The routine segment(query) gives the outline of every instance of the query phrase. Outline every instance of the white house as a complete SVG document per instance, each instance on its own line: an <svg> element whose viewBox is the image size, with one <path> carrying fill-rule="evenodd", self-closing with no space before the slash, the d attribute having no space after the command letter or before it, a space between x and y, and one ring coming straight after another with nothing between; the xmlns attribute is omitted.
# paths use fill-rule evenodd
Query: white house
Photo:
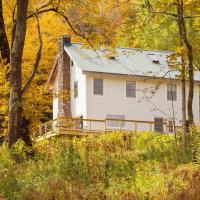
<svg viewBox="0 0 200 200"><path fill-rule="evenodd" d="M106 119L104 118L162 122L167 121L170 123L175 119L177 125L181 125L182 116L181 93L181 80L176 76L180 73L171 69L168 65L167 58L173 52L165 51L160 51L126 48L116 48L116 52L114 56L104 49L95 50L84 48L81 44L75 43L71 43L70 37L64 36L61 41L60 50L58 54L54 65L48 80L47 89L54 91L53 108L53 117L55 120L59 116L65 116L80 117L86 119ZM199 124L200 113L199 90L200 73L196 73L195 78L194 99L193 106L195 124ZM119 121L108 121L107 126L113 128L119 126ZM121 126L125 129L129 130L131 125L126 122L122 122ZM155 125L154 130L162 132L164 127ZM96 125L100 130L102 125ZM143 125L142 130L148 129ZM188 93L188 82L186 88Z"/></svg>

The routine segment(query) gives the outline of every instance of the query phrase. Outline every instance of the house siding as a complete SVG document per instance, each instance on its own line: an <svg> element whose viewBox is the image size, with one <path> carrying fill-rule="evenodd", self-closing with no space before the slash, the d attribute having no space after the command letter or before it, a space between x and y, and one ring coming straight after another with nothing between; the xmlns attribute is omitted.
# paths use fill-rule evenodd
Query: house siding
<svg viewBox="0 0 200 200"><path fill-rule="evenodd" d="M58 106L59 102L58 97L58 78L56 78L54 83L53 94L53 119L56 119L58 116L59 109Z"/></svg>
<svg viewBox="0 0 200 200"><path fill-rule="evenodd" d="M101 119L105 119L107 114L125 115L125 119L128 120L154 121L154 117L161 117L165 119L173 118L173 113L175 114L176 124L180 124L180 120L182 119L181 106L181 83L176 81L174 82L177 86L177 101L174 101L172 106L172 101L167 101L167 85L171 82L168 80L164 80L157 90L153 97L149 90L151 89L155 89L158 83L157 81L153 80L144 80L135 78L127 77L128 78L123 77L111 76L107 75L103 76L95 75L86 75L86 98L87 102L86 107L86 118ZM93 77L98 78L104 78L104 96L93 95ZM193 106L194 106L194 114L195 122L199 124L199 97L198 84L195 84L195 90ZM136 81L136 98L130 98L126 97L126 81ZM149 124L147 128L143 123L143 127L140 127L141 130L149 129ZM127 123L126 128L131 128ZM94 125L98 128L101 125ZM153 98L146 98L151 96ZM174 108L174 113L172 108ZM188 85L187 90L188 92Z"/></svg>
<svg viewBox="0 0 200 200"><path fill-rule="evenodd" d="M83 116L85 119L86 117L86 77L82 72L77 66L75 62L73 66L71 66L71 62L70 65L70 76L66 76L66 78L64 79L70 78L70 93L68 91L68 94L70 94L70 98L70 106L67 107L70 108L70 113L72 117L76 117ZM58 78L60 77L57 77L54 84L54 88L53 93L54 93L53 102L53 119L56 119L58 116L59 118L59 105L63 97L57 92L60 90L58 82ZM74 98L74 82L77 81L78 81L78 97L76 98ZM65 98L68 98L66 95ZM58 99L62 98L61 99L61 100Z"/></svg>
<svg viewBox="0 0 200 200"><path fill-rule="evenodd" d="M58 98L54 98L53 101L53 119L56 119L58 116Z"/></svg>
<svg viewBox="0 0 200 200"><path fill-rule="evenodd" d="M76 117L83 116L85 119L86 115L86 77L82 72L75 62L72 63L74 63L73 66L70 67L70 75L71 73L70 82L70 86L71 90L70 91L70 95L71 109L72 117ZM74 82L77 81L78 83L78 97L74 98Z"/></svg>
<svg viewBox="0 0 200 200"><path fill-rule="evenodd" d="M117 58L112 60L105 58L104 53L99 61L96 57L96 53L93 51L80 48L78 44L72 44L69 37L63 37L60 41L59 52L57 56L57 63L52 74L56 77L53 88L53 92L55 93L53 101L53 118L55 119L60 116L69 117L81 117L89 119L105 119L108 114L111 116L121 116L128 120L154 121L154 118L162 118L168 120L176 118L176 125L180 125L182 117L182 108L181 104L182 100L181 95L181 81L174 80L176 74L169 74L168 78L172 76L172 80L164 79L160 85L161 79L157 78L153 79L152 77L145 80L144 74L150 75L148 71L152 72L152 76L162 77L165 72L164 67L168 70L166 61L166 57L171 52L165 52L153 51L153 53L159 55L160 63L155 64L148 56L151 51L139 51L135 49L130 49L118 48L119 53ZM193 108L194 118L195 124L200 124L199 117L200 117L199 100L199 83L195 82ZM103 95L93 95L93 78L103 78ZM177 100L173 102L167 100L167 84L177 84ZM126 81L136 81L136 97L126 97ZM78 97L74 98L74 82L78 81ZM91 128L99 129L104 129L105 124L96 124ZM137 127L141 130L149 130L149 124L145 127L143 123L143 127ZM133 124L129 124L125 123L125 128L132 129ZM188 96L188 82L186 88L186 96ZM155 89L157 87L156 94L151 94ZM198 81L200 76L197 73ZM71 66L72 59L74 64Z"/></svg>
<svg viewBox="0 0 200 200"><path fill-rule="evenodd" d="M182 115L181 96L181 81L175 81L163 80L161 85L158 88L152 98L147 98L151 96L150 89L154 90L161 81L155 80L144 80L141 78L136 78L128 76L117 76L93 74L84 74L74 61L74 66L70 66L70 105L72 117L76 117L83 116L83 118L94 119L106 119L107 114L120 115L124 115L126 120L154 121L154 118L162 118L170 120L173 116L172 101L167 101L167 84L173 83L177 85L177 101L173 101L174 112L177 126L181 124ZM195 83L194 93L193 110L195 123L199 125L199 84ZM93 78L103 78L103 96L93 94ZM126 81L136 81L136 98L126 97ZM57 119L59 112L59 102L58 97L54 94L53 107L53 119ZM78 81L78 97L74 99L74 93L73 89L75 81ZM149 130L149 125L142 124L137 126L139 130ZM102 130L105 126L102 124L93 124L92 128ZM57 93L58 87L58 80L55 80L54 93ZM126 123L125 129L133 129L133 125ZM186 90L188 96L188 85L187 83ZM87 126L86 122L84 125Z"/></svg>

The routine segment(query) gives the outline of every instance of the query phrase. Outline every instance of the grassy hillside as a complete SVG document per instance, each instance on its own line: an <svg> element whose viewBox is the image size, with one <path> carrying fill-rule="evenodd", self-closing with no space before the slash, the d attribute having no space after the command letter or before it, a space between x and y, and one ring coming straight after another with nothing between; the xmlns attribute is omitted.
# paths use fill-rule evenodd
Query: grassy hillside
<svg viewBox="0 0 200 200"><path fill-rule="evenodd" d="M27 156L27 150L21 141L14 148L10 154L5 144L0 149L0 194L9 200L13 199L26 200L97 200L101 199L108 200L149 200L153 199L158 200L196 200L200 199L199 191L200 185L200 172L199 165L191 164L191 159L190 148L186 154L182 152L180 143L178 145L179 149L178 154L173 136L144 133L130 134L115 133L108 135L103 135L100 137L91 137L71 140L67 139L57 139L43 142L34 146L35 154L31 156Z"/></svg>

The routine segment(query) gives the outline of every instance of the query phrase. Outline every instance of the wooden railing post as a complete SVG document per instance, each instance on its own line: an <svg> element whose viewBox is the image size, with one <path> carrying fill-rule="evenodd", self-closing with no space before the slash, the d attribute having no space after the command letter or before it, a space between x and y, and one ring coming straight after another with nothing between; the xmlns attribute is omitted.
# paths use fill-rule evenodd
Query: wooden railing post
<svg viewBox="0 0 200 200"><path fill-rule="evenodd" d="M89 120L89 131L91 131L91 120Z"/></svg>
<svg viewBox="0 0 200 200"><path fill-rule="evenodd" d="M58 116L57 121L57 128L59 132L60 126L60 118Z"/></svg>
<svg viewBox="0 0 200 200"><path fill-rule="evenodd" d="M75 120L71 119L71 124L73 132L74 131L76 130L76 125Z"/></svg>
<svg viewBox="0 0 200 200"><path fill-rule="evenodd" d="M84 128L80 125L84 125L84 121L87 124L86 131L91 132L101 132L102 134L103 130L106 134L109 130L109 127L107 127L107 122L117 121L118 127L112 130L118 130L122 131L124 124L126 128L126 123L128 123L127 130L125 127L125 130L130 131L132 130L136 132L140 129L140 125L138 128L138 124L144 124L145 126L144 125L145 130L150 129L151 133L152 132L155 125L155 121L145 121L133 120L113 119L106 119L106 118L102 120L98 119L84 119L68 118L58 117L58 118L42 124L36 127L35 137L39 136L40 135L41 136L50 132L51 131L55 130L59 132L59 131L63 130L64 131L69 131L69 129L73 131L84 131ZM168 122L163 122L162 125L164 126L163 129L164 132L167 133L169 132L169 126ZM101 125L99 129L99 126L97 126L96 130L94 125L92 129L92 122L97 123ZM131 123L131 126L129 130L129 127L129 123ZM177 128L179 127L174 127Z"/></svg>
<svg viewBox="0 0 200 200"><path fill-rule="evenodd" d="M152 132L152 123L150 123L150 132Z"/></svg>
<svg viewBox="0 0 200 200"><path fill-rule="evenodd" d="M120 132L122 129L122 120L120 120Z"/></svg>

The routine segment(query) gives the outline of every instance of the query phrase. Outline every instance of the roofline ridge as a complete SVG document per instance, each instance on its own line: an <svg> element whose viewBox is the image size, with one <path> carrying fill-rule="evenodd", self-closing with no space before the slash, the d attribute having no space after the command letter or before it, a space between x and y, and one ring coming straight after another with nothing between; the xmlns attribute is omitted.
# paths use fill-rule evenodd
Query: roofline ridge
<svg viewBox="0 0 200 200"><path fill-rule="evenodd" d="M173 51L167 50L158 50L148 49L138 48L124 47L117 47L115 48L122 49L129 49L142 51L146 51L159 52L164 52L173 53Z"/></svg>
<svg viewBox="0 0 200 200"><path fill-rule="evenodd" d="M144 51L161 52L172 53L175 51L165 50L159 50L149 49L137 48L127 47L123 47L117 46L116 49L128 49L133 50ZM80 42L71 42L71 44L84 45ZM100 49L99 47L98 51Z"/></svg>

